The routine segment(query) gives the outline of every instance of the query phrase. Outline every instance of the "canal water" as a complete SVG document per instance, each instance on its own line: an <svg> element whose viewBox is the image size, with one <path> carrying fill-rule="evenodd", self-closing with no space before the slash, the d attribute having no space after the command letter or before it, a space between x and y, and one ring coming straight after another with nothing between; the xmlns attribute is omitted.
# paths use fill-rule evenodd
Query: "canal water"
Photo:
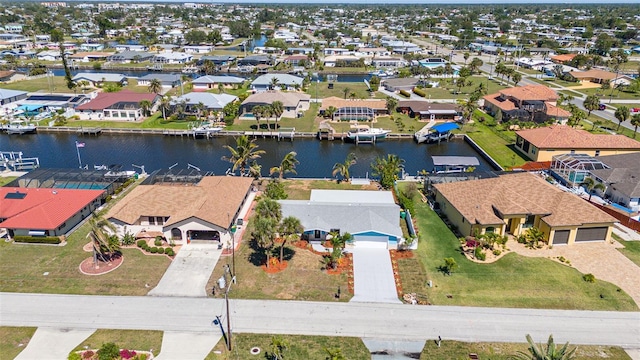
<svg viewBox="0 0 640 360"><path fill-rule="evenodd" d="M211 171L218 176L224 174L231 165L227 162L220 159L229 153L223 146L234 144L234 137L222 136L211 139L199 139L153 135L117 135L103 134L99 136L79 136L75 134L57 133L40 133L29 135L0 135L0 151L22 151L25 157L38 157L42 168L78 168L78 162L75 141L85 143L85 147L79 149L82 163L89 166L118 164L127 170L137 170L130 165L144 165L147 172L157 169L169 167L177 163L176 169L186 169L190 163L204 171ZM256 139L257 146L266 152L258 162L262 167L262 175L267 176L270 168L279 164L284 155L291 151L297 152L300 163L297 167L297 175L287 175L310 178L331 178L334 163L343 162L350 151L357 155L357 162L350 170L352 177L364 177L371 173L370 165L376 157L394 154L405 160L405 170L407 175L415 175L422 170L432 171L431 155L476 156L480 162L479 170L491 170L490 165L470 146L462 140L454 140L437 144L418 144L411 140L386 139L375 144L356 144L339 141L321 141L310 138L297 138L293 141L279 141L268 139Z"/></svg>

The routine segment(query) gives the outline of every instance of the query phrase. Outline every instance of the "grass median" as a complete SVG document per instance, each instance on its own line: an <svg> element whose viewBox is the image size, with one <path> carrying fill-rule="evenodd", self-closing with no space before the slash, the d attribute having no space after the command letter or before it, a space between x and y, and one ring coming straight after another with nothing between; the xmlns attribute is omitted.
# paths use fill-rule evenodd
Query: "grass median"
<svg viewBox="0 0 640 360"><path fill-rule="evenodd" d="M2 326L0 329L0 359L14 359L21 352L22 352L29 342L36 330L36 327L14 327Z"/></svg>

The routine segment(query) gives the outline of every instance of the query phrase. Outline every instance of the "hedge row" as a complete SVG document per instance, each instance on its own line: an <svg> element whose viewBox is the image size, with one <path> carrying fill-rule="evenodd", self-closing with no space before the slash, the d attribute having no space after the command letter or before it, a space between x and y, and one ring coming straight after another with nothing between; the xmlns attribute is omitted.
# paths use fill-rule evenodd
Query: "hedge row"
<svg viewBox="0 0 640 360"><path fill-rule="evenodd" d="M145 240L139 240L136 245L144 251L147 252L154 254L165 254L169 256L173 256L175 255L175 251L171 248L157 247L151 247L147 244Z"/></svg>
<svg viewBox="0 0 640 360"><path fill-rule="evenodd" d="M418 95L422 97L425 97L426 96L426 92L416 87L414 89L413 87L413 92Z"/></svg>
<svg viewBox="0 0 640 360"><path fill-rule="evenodd" d="M399 91L400 95L401 95L405 97L410 98L411 95L410 92L409 92L405 90L401 90Z"/></svg>
<svg viewBox="0 0 640 360"><path fill-rule="evenodd" d="M14 242L23 243L33 243L54 244L60 244L61 242L60 238L58 237L43 237L21 236L15 236L14 238Z"/></svg>

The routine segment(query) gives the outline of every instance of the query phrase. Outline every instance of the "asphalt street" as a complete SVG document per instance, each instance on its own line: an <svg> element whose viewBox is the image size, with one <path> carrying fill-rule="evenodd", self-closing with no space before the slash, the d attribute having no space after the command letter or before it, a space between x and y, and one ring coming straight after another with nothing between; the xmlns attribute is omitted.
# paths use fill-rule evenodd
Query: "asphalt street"
<svg viewBox="0 0 640 360"><path fill-rule="evenodd" d="M549 310L434 306L416 306L400 304L360 303L329 303L292 301L230 300L232 330L237 333L255 333L348 336L394 340L417 340L438 338L465 341L523 342L526 334L531 334L536 339L545 339L552 333L557 342L569 341L574 344L590 344L613 345L629 348L640 348L640 312L617 312ZM205 332L218 336L219 329L211 323L215 316L224 314L224 300L201 298L96 296L0 293L0 326L42 326L64 328L91 329L97 328Z"/></svg>

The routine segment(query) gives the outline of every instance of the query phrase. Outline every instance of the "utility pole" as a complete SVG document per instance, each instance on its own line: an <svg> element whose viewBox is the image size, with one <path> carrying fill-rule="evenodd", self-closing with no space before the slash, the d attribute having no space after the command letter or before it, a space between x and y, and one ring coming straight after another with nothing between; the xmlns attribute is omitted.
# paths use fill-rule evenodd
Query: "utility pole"
<svg viewBox="0 0 640 360"><path fill-rule="evenodd" d="M232 283L236 282L235 281L235 276L233 276L227 287L225 294L226 313L227 327L227 347L230 352L232 349L232 335L230 321L230 311L228 294L231 288Z"/></svg>

